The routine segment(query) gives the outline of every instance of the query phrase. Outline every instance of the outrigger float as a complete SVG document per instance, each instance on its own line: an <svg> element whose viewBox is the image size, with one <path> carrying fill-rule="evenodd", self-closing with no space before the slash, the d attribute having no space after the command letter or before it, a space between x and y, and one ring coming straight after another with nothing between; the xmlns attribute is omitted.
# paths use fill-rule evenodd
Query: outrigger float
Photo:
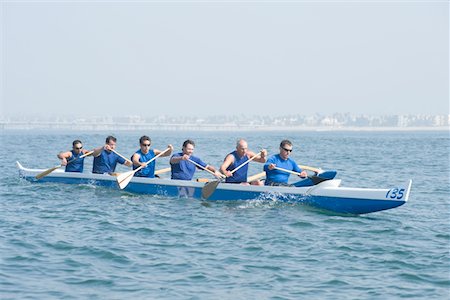
<svg viewBox="0 0 450 300"><path fill-rule="evenodd" d="M347 214L365 214L390 209L403 205L408 201L413 180L408 180L405 184L383 189L362 188L340 187L341 179L326 179L315 184L309 179L302 180L294 187L268 186L249 186L219 182L214 190L208 197L207 201L216 201L265 200L273 200L292 203L299 203L333 212ZM204 182L151 178L133 177L124 190L133 193L157 195L172 197L203 199L202 192L205 186ZM42 169L27 169L17 162L20 177L32 182L50 182L72 184L89 184L119 189L116 177L108 174L77 173L67 172L59 169L37 180L36 176L46 170Z"/></svg>

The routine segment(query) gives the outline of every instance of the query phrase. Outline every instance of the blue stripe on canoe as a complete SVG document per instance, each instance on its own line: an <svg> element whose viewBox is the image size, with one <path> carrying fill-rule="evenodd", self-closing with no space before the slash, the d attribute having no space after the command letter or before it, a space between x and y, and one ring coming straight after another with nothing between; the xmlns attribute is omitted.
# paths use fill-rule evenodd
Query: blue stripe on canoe
<svg viewBox="0 0 450 300"><path fill-rule="evenodd" d="M327 210L339 213L350 214L362 214L384 210L397 207L403 205L406 201L382 200L377 200L346 198L307 195L289 194L285 194L269 192L241 191L221 189L219 187L211 196L208 200L216 201L219 200L223 201L250 200L274 200L284 202L300 203ZM147 183L130 182L125 190L129 192L147 194L160 195L170 197L187 197L201 199L201 187L180 187L176 186ZM50 182L72 184L89 184L119 189L116 180L104 180L100 180L81 178L57 177L47 176L39 180L39 182ZM38 181L33 177L24 177L30 181Z"/></svg>

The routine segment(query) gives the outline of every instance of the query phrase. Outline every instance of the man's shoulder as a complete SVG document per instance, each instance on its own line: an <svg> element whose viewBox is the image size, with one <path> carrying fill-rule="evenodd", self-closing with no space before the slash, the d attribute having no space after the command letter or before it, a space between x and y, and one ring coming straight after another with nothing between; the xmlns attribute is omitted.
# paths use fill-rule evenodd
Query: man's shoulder
<svg viewBox="0 0 450 300"><path fill-rule="evenodd" d="M230 158L234 159L235 157L236 152L234 151L229 153L228 153L225 158Z"/></svg>
<svg viewBox="0 0 450 300"><path fill-rule="evenodd" d="M276 161L280 160L280 158L279 154L274 154L272 155L267 159L272 161Z"/></svg>
<svg viewBox="0 0 450 300"><path fill-rule="evenodd" d="M294 164L296 164L295 160L289 157L288 160L290 162Z"/></svg>

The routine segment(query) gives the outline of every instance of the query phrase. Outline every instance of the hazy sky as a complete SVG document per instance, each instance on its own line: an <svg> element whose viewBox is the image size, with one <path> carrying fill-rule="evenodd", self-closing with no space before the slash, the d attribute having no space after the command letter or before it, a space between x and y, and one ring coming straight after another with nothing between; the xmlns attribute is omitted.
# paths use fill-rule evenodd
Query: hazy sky
<svg viewBox="0 0 450 300"><path fill-rule="evenodd" d="M1 77L1 115L47 114L108 115L182 115L253 114L272 115L348 112L358 114L449 114L449 1L288 1L284 2L194 1L151 2L147 1L124 2L114 1L42 1L12 2L2 0L1 5Z"/></svg>

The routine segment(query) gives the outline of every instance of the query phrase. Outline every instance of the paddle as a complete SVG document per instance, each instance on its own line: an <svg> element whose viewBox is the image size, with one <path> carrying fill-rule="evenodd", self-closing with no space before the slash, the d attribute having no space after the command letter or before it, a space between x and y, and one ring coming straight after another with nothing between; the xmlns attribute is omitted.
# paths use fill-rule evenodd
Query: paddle
<svg viewBox="0 0 450 300"><path fill-rule="evenodd" d="M328 179L332 179L335 177L336 173L336 171L324 171L318 168L311 167L301 165L303 166L299 166L303 169L313 171L319 174L321 176L317 176L320 177ZM251 182L257 180L258 180L266 176L266 172L264 171L249 177L248 176L247 182Z"/></svg>
<svg viewBox="0 0 450 300"><path fill-rule="evenodd" d="M316 176L313 176L307 175L307 178L312 179L310 180L314 183L312 184L315 185L324 181L329 180L329 178L324 178ZM296 175L300 175L302 174L294 171L293 171L278 167L274 167L274 169L285 172ZM306 169L305 167L304 169Z"/></svg>
<svg viewBox="0 0 450 300"><path fill-rule="evenodd" d="M162 169L156 170L154 174L157 175L169 172L170 170L171 172L171 168L169 166L168 168L164 168ZM125 160L131 163L132 163L132 161L128 159L127 158L116 151L112 149L111 151L113 152L124 159Z"/></svg>
<svg viewBox="0 0 450 300"><path fill-rule="evenodd" d="M251 182L257 180L258 180L266 176L266 172L264 171L262 172L261 172L257 174L251 176L247 178L247 182Z"/></svg>
<svg viewBox="0 0 450 300"><path fill-rule="evenodd" d="M128 184L136 172L140 170L145 167L157 158L164 154L166 152L170 150L170 147L168 147L168 148L148 161L143 165L142 165L134 170L119 174L116 179L119 185L120 189L124 189Z"/></svg>
<svg viewBox="0 0 450 300"><path fill-rule="evenodd" d="M247 178L247 182L251 183L253 181L258 180L266 176L266 172L264 171L260 173L258 173ZM198 178L197 181L200 182L209 182L210 180L206 178Z"/></svg>
<svg viewBox="0 0 450 300"><path fill-rule="evenodd" d="M322 176L323 170L319 168L316 168L308 166L300 165L299 167L302 169L308 170L312 171L316 173L320 173L322 175L319 177L323 177L325 178L329 177L327 173L326 175L328 176ZM248 177L247 182L250 182L261 179L261 178L265 177L266 173L264 170L263 172L256 174L252 176ZM330 171L325 171L325 173L326 173ZM334 178L334 175L332 178L328 178L330 179ZM335 173L334 174L335 176Z"/></svg>
<svg viewBox="0 0 450 300"><path fill-rule="evenodd" d="M125 160L131 163L133 162L129 159L128 159L124 156L119 153L113 149L110 150Z"/></svg>
<svg viewBox="0 0 450 300"><path fill-rule="evenodd" d="M220 182L222 182L222 180L223 178L220 179L215 181L208 182L202 189L202 198L207 199L213 194L217 187ZM245 162L240 165L230 172L232 174L250 162L254 159L261 154L262 150L260 152L249 159Z"/></svg>
<svg viewBox="0 0 450 300"><path fill-rule="evenodd" d="M38 180L46 176L54 171L59 168L63 166L61 163L60 165L50 168L34 177ZM78 159L79 158L83 158L92 154L95 151L90 151L85 154L80 156L80 157L70 160L70 161L66 163L69 164Z"/></svg>
<svg viewBox="0 0 450 300"><path fill-rule="evenodd" d="M204 170L205 171L209 172L211 174L216 177L215 173L208 169L202 166L194 161L190 159L187 160L196 166ZM221 175L222 179L224 176L222 173Z"/></svg>
<svg viewBox="0 0 450 300"><path fill-rule="evenodd" d="M167 168L160 169L155 171L155 175L157 175L171 171L171 168L169 167Z"/></svg>
<svg viewBox="0 0 450 300"><path fill-rule="evenodd" d="M316 173L320 173L324 170L322 170L318 168L310 167L311 166L298 165L301 169L308 170L312 171Z"/></svg>
<svg viewBox="0 0 450 300"><path fill-rule="evenodd" d="M337 173L337 171L333 170L329 170L327 171L323 171L315 176L316 177L322 178L326 180L329 180L334 179ZM309 180L301 180L294 183L293 182L293 186L298 187L311 186L311 184L314 184L311 179Z"/></svg>

